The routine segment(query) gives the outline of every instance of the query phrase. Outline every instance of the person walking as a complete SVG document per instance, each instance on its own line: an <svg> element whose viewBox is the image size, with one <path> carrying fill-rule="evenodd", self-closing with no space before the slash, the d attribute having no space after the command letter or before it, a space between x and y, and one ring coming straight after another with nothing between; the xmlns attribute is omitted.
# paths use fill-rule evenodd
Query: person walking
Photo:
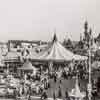
<svg viewBox="0 0 100 100"><path fill-rule="evenodd" d="M57 79L56 74L54 74L54 81L56 84Z"/></svg>
<svg viewBox="0 0 100 100"><path fill-rule="evenodd" d="M59 85L58 96L60 99L62 96L61 87Z"/></svg>
<svg viewBox="0 0 100 100"><path fill-rule="evenodd" d="M66 100L70 100L68 92L68 88L67 90L66 88L65 95Z"/></svg>
<svg viewBox="0 0 100 100"><path fill-rule="evenodd" d="M56 100L56 95L54 90L53 95L53 100Z"/></svg>

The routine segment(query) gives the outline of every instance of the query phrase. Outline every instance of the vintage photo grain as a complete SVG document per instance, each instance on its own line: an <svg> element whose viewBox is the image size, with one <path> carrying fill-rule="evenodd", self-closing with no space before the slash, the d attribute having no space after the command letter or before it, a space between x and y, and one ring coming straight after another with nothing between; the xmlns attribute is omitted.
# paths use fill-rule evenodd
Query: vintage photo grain
<svg viewBox="0 0 100 100"><path fill-rule="evenodd" d="M100 100L100 12L100 0L0 0L0 100Z"/></svg>

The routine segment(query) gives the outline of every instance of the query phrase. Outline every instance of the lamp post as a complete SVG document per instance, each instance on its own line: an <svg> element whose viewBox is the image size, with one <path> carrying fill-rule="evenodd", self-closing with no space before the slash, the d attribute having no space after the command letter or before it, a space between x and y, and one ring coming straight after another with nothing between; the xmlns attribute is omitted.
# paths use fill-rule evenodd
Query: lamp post
<svg viewBox="0 0 100 100"><path fill-rule="evenodd" d="M89 100L91 100L92 94L91 95L92 90L92 86L91 77L91 28L89 34L90 34L89 45L89 77L88 90L88 96Z"/></svg>

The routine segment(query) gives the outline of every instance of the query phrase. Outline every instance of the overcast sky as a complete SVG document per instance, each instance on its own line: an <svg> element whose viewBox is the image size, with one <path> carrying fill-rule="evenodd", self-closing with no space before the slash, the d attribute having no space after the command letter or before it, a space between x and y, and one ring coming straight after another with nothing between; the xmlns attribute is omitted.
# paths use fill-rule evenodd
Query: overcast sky
<svg viewBox="0 0 100 100"><path fill-rule="evenodd" d="M36 40L50 40L53 34L55 29L58 37L60 41L61 40L66 36L67 38L69 37L73 39L74 40L78 40L80 36L80 32L81 33L84 31L83 28L84 21L86 20L89 22L89 26L92 27L94 35L100 32L100 0L0 0L0 40L17 39Z"/></svg>

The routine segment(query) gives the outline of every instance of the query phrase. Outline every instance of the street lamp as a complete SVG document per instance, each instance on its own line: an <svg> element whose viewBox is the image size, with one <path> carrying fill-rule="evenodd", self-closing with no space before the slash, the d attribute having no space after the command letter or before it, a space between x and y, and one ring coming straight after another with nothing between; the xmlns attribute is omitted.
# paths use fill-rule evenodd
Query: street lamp
<svg viewBox="0 0 100 100"><path fill-rule="evenodd" d="M92 86L91 77L91 28L89 34L90 34L89 45L89 77L88 90L88 96L89 100L91 100L92 94L91 95L92 90Z"/></svg>

